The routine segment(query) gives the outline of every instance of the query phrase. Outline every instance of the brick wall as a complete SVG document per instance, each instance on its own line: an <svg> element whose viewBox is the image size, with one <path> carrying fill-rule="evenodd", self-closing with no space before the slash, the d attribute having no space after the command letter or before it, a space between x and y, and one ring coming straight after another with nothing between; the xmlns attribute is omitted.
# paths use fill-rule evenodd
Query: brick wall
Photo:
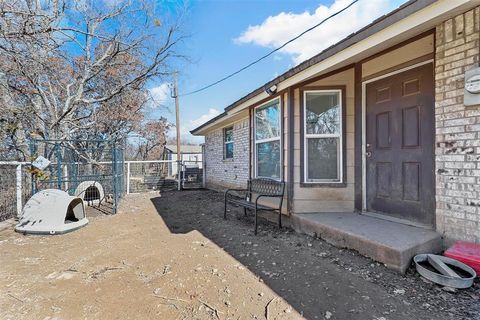
<svg viewBox="0 0 480 320"><path fill-rule="evenodd" d="M465 107L463 103L464 71L478 67L479 57L479 31L480 7L444 22L436 28L436 67L435 71L436 85L436 178L436 218L437 230L444 235L447 244L457 239L480 242L480 106Z"/></svg>
<svg viewBox="0 0 480 320"><path fill-rule="evenodd" d="M223 152L223 128L211 131L205 137L205 142L206 180L206 184L208 188L219 189L229 187L246 187L249 176L249 124L248 117L238 122L234 123L233 141L234 145L234 150L233 159L224 159Z"/></svg>

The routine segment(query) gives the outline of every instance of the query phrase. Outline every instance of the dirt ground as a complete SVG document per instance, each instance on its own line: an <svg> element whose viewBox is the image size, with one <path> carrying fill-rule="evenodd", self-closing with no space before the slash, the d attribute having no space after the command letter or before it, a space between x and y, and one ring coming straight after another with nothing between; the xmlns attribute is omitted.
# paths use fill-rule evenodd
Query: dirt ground
<svg viewBox="0 0 480 320"><path fill-rule="evenodd" d="M478 282L470 289L451 292L423 280L410 269L404 277L371 260L352 251L335 248L318 239L298 234L287 228L280 230L266 221L261 221L258 236L254 237L252 216L244 217L241 209L232 208L226 221L222 219L223 207L222 194L212 191L193 190L189 191L131 195L123 201L119 214L114 216L98 215L91 218L88 226L72 233L59 236L24 236L9 230L0 231L0 319L298 319L303 317L310 319L480 319L480 287Z"/></svg>

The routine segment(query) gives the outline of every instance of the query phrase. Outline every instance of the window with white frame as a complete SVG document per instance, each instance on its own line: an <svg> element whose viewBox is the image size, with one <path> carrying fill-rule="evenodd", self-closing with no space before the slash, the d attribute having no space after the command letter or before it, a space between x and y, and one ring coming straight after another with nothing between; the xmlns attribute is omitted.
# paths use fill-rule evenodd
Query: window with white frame
<svg viewBox="0 0 480 320"><path fill-rule="evenodd" d="M338 183L342 182L342 161L343 156L342 151L342 90L313 90L311 91L304 91L304 171L305 182L332 183Z"/></svg>
<svg viewBox="0 0 480 320"><path fill-rule="evenodd" d="M254 135L255 139L255 162L256 168L255 172L257 177L266 177L281 180L281 120L280 103L278 99L255 109L254 115L255 119Z"/></svg>
<svg viewBox="0 0 480 320"><path fill-rule="evenodd" d="M224 158L227 159L232 159L233 157L234 144L233 139L233 126L224 129Z"/></svg>

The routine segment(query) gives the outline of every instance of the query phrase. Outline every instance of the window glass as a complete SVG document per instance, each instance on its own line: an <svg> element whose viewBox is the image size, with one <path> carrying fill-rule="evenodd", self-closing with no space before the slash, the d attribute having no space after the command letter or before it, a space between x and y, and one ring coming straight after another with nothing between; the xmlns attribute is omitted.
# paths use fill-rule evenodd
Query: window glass
<svg viewBox="0 0 480 320"><path fill-rule="evenodd" d="M233 158L233 143L228 143L226 144L225 145L225 158Z"/></svg>
<svg viewBox="0 0 480 320"><path fill-rule="evenodd" d="M227 142L232 142L233 140L233 127L230 127L225 129L224 137L224 141Z"/></svg>
<svg viewBox="0 0 480 320"><path fill-rule="evenodd" d="M277 100L266 105L255 109L255 146L256 168L256 176L261 177L267 177L275 179L281 179L281 142L280 138L281 132L281 128L279 100Z"/></svg>
<svg viewBox="0 0 480 320"><path fill-rule="evenodd" d="M233 127L229 127L224 129L224 155L225 159L233 158L234 143L233 142Z"/></svg>
<svg viewBox="0 0 480 320"><path fill-rule="evenodd" d="M256 152L257 158L257 176L264 177L268 177L276 179L280 178L280 170L281 166L280 157L281 156L280 152L281 148L280 143L280 139L274 141L259 143L256 144L257 148Z"/></svg>
<svg viewBox="0 0 480 320"><path fill-rule="evenodd" d="M339 92L308 92L306 95L306 134L338 134L340 130L339 103Z"/></svg>
<svg viewBox="0 0 480 320"><path fill-rule="evenodd" d="M256 140L261 140L273 138L280 136L280 113L278 101L274 103L257 109L256 108L255 115L255 136Z"/></svg>
<svg viewBox="0 0 480 320"><path fill-rule="evenodd" d="M318 180L338 180L338 162L339 144L338 142L339 138L307 138L308 147L307 145L308 163L308 178Z"/></svg>
<svg viewBox="0 0 480 320"><path fill-rule="evenodd" d="M341 90L323 91L318 91L310 91L305 93L304 109L305 121L304 125L305 141L305 172L305 181L310 182L341 182L342 180L342 136L342 119Z"/></svg>

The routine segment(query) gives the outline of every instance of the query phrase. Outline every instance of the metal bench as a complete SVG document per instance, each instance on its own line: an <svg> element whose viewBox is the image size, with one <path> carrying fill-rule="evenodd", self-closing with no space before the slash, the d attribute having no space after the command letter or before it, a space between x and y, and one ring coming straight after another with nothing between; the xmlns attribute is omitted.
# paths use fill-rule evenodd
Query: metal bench
<svg viewBox="0 0 480 320"><path fill-rule="evenodd" d="M250 179L247 185L247 189L226 189L224 199L225 204L224 211L224 219L226 219L227 207L227 203L235 204L243 207L245 216L247 215L247 209L254 210L255 216L255 235L257 234L258 218L257 212L260 210L267 211L278 211L279 216L278 218L279 228L282 228L281 215L282 217L281 210L283 202L285 183L275 180L267 178L258 178L254 179ZM278 207L258 203L261 198L279 198L279 202ZM230 193L235 192L245 192L244 197L235 196Z"/></svg>

